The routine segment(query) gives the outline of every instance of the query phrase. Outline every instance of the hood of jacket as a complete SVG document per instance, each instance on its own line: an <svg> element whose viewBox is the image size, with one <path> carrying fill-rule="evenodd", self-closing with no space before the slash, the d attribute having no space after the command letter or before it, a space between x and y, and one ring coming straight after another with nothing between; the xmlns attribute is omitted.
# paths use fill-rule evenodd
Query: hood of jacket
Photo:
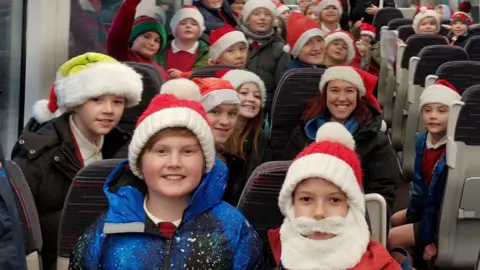
<svg viewBox="0 0 480 270"><path fill-rule="evenodd" d="M108 233L145 232L145 223L148 219L143 207L145 195L148 189L145 181L134 176L131 171L128 164L128 159L126 159L116 166L116 167L109 175L104 185L104 191L109 203L109 208L106 215L104 232ZM223 162L217 158L214 166L211 171L203 176L198 187L194 190L183 216L181 225L191 220L220 203L226 187L226 183L228 172L227 168Z"/></svg>

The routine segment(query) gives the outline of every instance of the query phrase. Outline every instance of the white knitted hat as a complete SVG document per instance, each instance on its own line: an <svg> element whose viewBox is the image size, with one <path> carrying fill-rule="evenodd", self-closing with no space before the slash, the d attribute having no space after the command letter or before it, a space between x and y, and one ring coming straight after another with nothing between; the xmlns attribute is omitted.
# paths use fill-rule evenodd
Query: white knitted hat
<svg viewBox="0 0 480 270"><path fill-rule="evenodd" d="M176 38L176 29L178 25L182 20L190 18L196 21L200 27L200 31L199 36L201 36L203 32L204 30L205 32L205 24L203 16L195 6L184 6L179 10L175 13L170 22L170 28L171 26L173 36Z"/></svg>
<svg viewBox="0 0 480 270"><path fill-rule="evenodd" d="M237 69L233 69L226 72L221 78L221 79L229 81L235 89L246 83L256 83L260 91L261 97L262 107L266 106L265 105L266 99L266 88L264 83L262 79L256 74L252 72L244 70Z"/></svg>
<svg viewBox="0 0 480 270"><path fill-rule="evenodd" d="M419 33L418 28L420 21L424 19L424 18L431 17L435 19L437 24L437 32L440 31L441 23L441 19L439 14L435 11L431 9L430 10L427 6L423 6L419 9L419 13L415 16L413 20L412 27L414 29L415 33Z"/></svg>

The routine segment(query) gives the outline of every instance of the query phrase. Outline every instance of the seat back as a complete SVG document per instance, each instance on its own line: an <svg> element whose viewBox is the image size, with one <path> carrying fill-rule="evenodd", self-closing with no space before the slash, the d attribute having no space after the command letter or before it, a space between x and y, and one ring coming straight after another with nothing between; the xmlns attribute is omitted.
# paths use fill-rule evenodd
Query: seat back
<svg viewBox="0 0 480 270"><path fill-rule="evenodd" d="M399 39L406 41L410 36L415 35L415 31L413 29L412 25L402 25L397 28L398 34Z"/></svg>
<svg viewBox="0 0 480 270"><path fill-rule="evenodd" d="M388 25L388 29L391 30L396 30L401 26L408 25L412 25L413 20L409 18L395 18L390 21L389 21Z"/></svg>
<svg viewBox="0 0 480 270"><path fill-rule="evenodd" d="M136 125L138 117L143 113L154 96L158 94L163 83L162 78L157 68L152 65L144 63L130 62L125 63L133 69L138 73L142 75L143 89L142 96L141 100L139 104L131 108L126 108L122 117L118 125L122 129L132 135Z"/></svg>
<svg viewBox="0 0 480 270"><path fill-rule="evenodd" d="M58 257L58 265L68 265L68 259L78 239L91 224L102 214L108 209L108 201L103 191L103 185L110 173L122 160L120 159L110 159L93 162L79 171L73 181L66 198L62 213L59 230Z"/></svg>
<svg viewBox="0 0 480 270"><path fill-rule="evenodd" d="M448 81L458 90L460 94L462 93L469 87L476 84L480 84L480 61L454 61L452 62L448 62L443 64L438 68L436 73L437 79L444 79Z"/></svg>
<svg viewBox="0 0 480 270"><path fill-rule="evenodd" d="M470 38L469 39L465 46L465 50L466 50L470 57L470 60L475 61L480 61L480 36L474 36Z"/></svg>
<svg viewBox="0 0 480 270"><path fill-rule="evenodd" d="M378 10L373 20L373 26L375 26L376 30L376 41L380 40L380 32L382 27L384 26L388 26L388 24L392 19L399 18L403 18L403 14L399 9L390 7L387 7L379 9Z"/></svg>
<svg viewBox="0 0 480 270"><path fill-rule="evenodd" d="M289 139L290 135L293 130L300 122L301 117L306 107L306 101L314 97L319 94L319 82L325 69L307 68L289 70L284 74L277 88L272 106L271 127L270 137L274 160L278 160L282 159L282 153Z"/></svg>
<svg viewBox="0 0 480 270"><path fill-rule="evenodd" d="M212 66L205 66L197 68L194 69L192 74L189 79L197 78L201 78L216 77L216 73L223 70L228 69L238 69L237 67L224 65L216 65Z"/></svg>
<svg viewBox="0 0 480 270"><path fill-rule="evenodd" d="M442 269L474 269L480 248L480 203L478 203L478 192L480 188L480 160L477 155L480 151L480 113L480 85L474 85L466 90L462 95L462 102L457 102L450 108L447 131L447 155L448 177L446 181L440 218L438 252L437 265Z"/></svg>
<svg viewBox="0 0 480 270"><path fill-rule="evenodd" d="M379 194L374 193L365 195L366 207L368 213L370 229L371 233L371 237L379 242L385 246L386 246L387 242L387 205L384 197Z"/></svg>
<svg viewBox="0 0 480 270"><path fill-rule="evenodd" d="M409 8L401 7L399 8L398 8L402 13L404 17L405 18L409 18L413 20L414 17L417 11L416 8Z"/></svg>

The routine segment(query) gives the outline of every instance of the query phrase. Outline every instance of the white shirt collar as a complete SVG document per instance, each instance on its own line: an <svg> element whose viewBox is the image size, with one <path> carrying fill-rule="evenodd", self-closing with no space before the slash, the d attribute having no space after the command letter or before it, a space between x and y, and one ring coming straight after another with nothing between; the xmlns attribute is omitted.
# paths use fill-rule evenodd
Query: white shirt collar
<svg viewBox="0 0 480 270"><path fill-rule="evenodd" d="M95 161L102 160L103 158L102 153L102 149L104 141L104 136L101 136L100 142L96 145L92 143L87 139L84 136L76 126L73 120L73 116L70 116L69 120L69 124L73 135L76 142L79 148L83 161L84 167L91 163Z"/></svg>
<svg viewBox="0 0 480 270"><path fill-rule="evenodd" d="M185 51L191 54L195 54L199 46L199 42L197 40L195 43L191 48L187 50L183 50L179 48L176 44L176 39L175 39L171 42L172 52L175 53L182 51Z"/></svg>
<svg viewBox="0 0 480 270"><path fill-rule="evenodd" d="M164 222L166 221L162 219L155 216L148 210L146 205L147 199L147 197L145 197L143 207L145 212L148 217L153 223L157 225L162 222ZM171 222L177 227L179 227L180 223L181 223L181 219Z"/></svg>
<svg viewBox="0 0 480 270"><path fill-rule="evenodd" d="M326 25L322 23L321 26L322 31L326 34L330 33L331 32L332 32ZM338 31L342 30L340 26L340 24L338 24L336 29L332 31Z"/></svg>
<svg viewBox="0 0 480 270"><path fill-rule="evenodd" d="M430 133L427 134L426 145L427 149L437 149L446 144L447 142L447 136L445 136L435 144L432 144L432 138Z"/></svg>

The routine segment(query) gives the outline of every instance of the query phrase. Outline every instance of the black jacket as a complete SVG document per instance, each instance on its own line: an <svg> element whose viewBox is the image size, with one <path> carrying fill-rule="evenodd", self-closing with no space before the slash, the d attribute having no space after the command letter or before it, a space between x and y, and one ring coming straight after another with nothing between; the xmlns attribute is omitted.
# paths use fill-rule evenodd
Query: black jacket
<svg viewBox="0 0 480 270"><path fill-rule="evenodd" d="M381 114L371 106L371 117L355 132L354 137L356 144L356 151L360 157L363 174L363 185L365 193L377 193L383 196L387 202L388 210L388 214L392 213L393 206L395 201L397 183L401 182L401 174L398 166L395 152L385 134L380 131L382 119ZM312 141L308 140L305 134L304 127L304 122L301 125L295 128L291 135L290 141L286 146L284 160L291 160Z"/></svg>
<svg viewBox="0 0 480 270"><path fill-rule="evenodd" d="M75 153L75 143L69 125L69 112L44 124L36 132L24 131L18 140L12 154L12 159L20 166L34 197L40 220L43 242L42 258L45 270L50 270L55 264L57 254L57 237L61 213L70 186L75 176L82 166ZM104 159L127 157L126 150L130 138L127 133L115 128L105 136L102 154Z"/></svg>
<svg viewBox="0 0 480 270"><path fill-rule="evenodd" d="M208 36L211 31L224 26L225 22L220 15L218 10L205 7L200 1L194 1L194 4L202 15L205 21L205 32ZM232 0L223 0L223 4L221 10L224 16L227 21L231 26L236 27L237 23L230 6L234 1Z"/></svg>

